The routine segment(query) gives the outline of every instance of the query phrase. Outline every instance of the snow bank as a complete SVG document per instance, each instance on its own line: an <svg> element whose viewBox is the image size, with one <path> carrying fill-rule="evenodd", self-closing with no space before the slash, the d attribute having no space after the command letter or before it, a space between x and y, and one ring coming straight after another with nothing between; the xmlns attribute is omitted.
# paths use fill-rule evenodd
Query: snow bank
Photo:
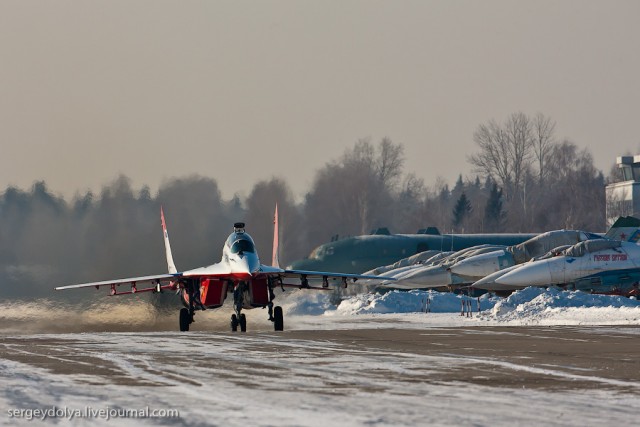
<svg viewBox="0 0 640 427"><path fill-rule="evenodd" d="M555 289L543 289L530 287L514 293L505 299L498 301L490 312L484 314L484 319L517 324L563 325L590 324L640 324L640 301L620 296L595 295L577 291L568 292Z"/></svg>
<svg viewBox="0 0 640 427"><path fill-rule="evenodd" d="M409 313L424 312L428 302L431 313L460 313L463 300L472 302L473 309L477 310L477 299L459 295L434 291L425 291L413 290L408 292L400 291L393 291L382 294L362 294L343 300L337 308L335 314L344 315L399 313ZM497 301L496 297L491 298L487 295L483 295L480 299L481 310L492 308Z"/></svg>
<svg viewBox="0 0 640 427"><path fill-rule="evenodd" d="M505 325L640 325L640 301L618 296L594 295L578 291L564 291L531 287L514 293L507 298L492 297L487 294L478 299L456 294L414 290L409 292L395 291L382 294L378 293L366 293L346 298L336 307L332 302L336 297L327 293L312 295L308 293L292 293L283 305L286 313L301 316L315 316L322 315L357 318L363 319L370 315L399 315L406 321L432 323L434 319L428 316L413 317L410 313L424 313L428 300L430 313L439 313L438 324L449 321L452 326L459 326L462 301L470 301L474 317L463 321L485 324ZM477 313L479 300L481 312Z"/></svg>

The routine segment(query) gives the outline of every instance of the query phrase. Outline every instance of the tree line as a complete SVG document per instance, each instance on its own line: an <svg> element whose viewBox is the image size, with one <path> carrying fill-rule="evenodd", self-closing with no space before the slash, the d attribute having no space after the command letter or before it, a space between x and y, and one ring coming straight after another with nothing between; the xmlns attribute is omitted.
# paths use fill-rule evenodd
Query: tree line
<svg viewBox="0 0 640 427"><path fill-rule="evenodd" d="M460 176L451 189L442 178L429 187L414 173L406 173L404 147L386 137L374 144L370 139L359 140L339 157L320 168L303 200L298 203L285 179L276 177L256 183L247 197L223 199L215 178L191 176L167 180L154 195L147 186L135 190L126 176L120 176L96 193L90 191L68 200L55 195L44 182L36 182L29 191L9 186L0 196L0 295L49 295L53 286L116 277L135 276L163 272L166 268L159 215L160 206L164 207L175 260L180 270L218 262L222 244L235 221L245 221L264 263L270 261L274 205L279 203L282 265L307 255L316 246L332 239L368 233L379 227L388 227L393 233L413 233L428 226L436 226L443 232L535 232L561 228L574 228L602 232L605 221L604 175L594 167L591 153L568 140L557 141L554 134L555 122L541 114L531 118L516 112L501 123L492 120L479 126L474 135L478 151L467 158L475 171L471 177Z"/></svg>

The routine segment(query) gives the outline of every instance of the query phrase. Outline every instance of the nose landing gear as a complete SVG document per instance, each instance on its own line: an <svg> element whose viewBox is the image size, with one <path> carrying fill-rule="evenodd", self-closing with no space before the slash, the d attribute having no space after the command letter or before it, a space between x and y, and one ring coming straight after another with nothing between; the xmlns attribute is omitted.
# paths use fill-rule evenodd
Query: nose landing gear
<svg viewBox="0 0 640 427"><path fill-rule="evenodd" d="M231 315L231 319L230 324L232 332L237 332L238 326L240 327L240 331L242 332L246 332L246 317L244 313L241 313L238 317L235 313Z"/></svg>
<svg viewBox="0 0 640 427"><path fill-rule="evenodd" d="M238 326L240 326L240 331L245 333L247 327L246 318L245 314L241 312L244 302L244 294L249 291L247 289L247 284L244 282L240 282L234 286L233 294L234 298L234 309L235 313L232 314L230 324L232 332L237 332Z"/></svg>

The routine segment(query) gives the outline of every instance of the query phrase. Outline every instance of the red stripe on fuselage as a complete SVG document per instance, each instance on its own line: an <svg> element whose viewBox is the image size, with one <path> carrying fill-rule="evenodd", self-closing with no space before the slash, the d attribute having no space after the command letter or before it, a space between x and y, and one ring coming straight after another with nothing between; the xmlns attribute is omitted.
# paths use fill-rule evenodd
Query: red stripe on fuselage
<svg viewBox="0 0 640 427"><path fill-rule="evenodd" d="M229 275L231 279L235 280L244 281L249 281L254 278L250 273L230 273Z"/></svg>

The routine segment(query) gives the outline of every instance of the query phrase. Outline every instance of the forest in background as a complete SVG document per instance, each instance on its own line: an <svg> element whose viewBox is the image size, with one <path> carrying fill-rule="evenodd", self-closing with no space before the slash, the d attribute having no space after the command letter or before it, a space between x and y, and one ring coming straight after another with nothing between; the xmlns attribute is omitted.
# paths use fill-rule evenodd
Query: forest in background
<svg viewBox="0 0 640 427"><path fill-rule="evenodd" d="M479 126L473 135L478 150L466 159L473 168L472 174L460 178L451 186L441 178L429 186L413 172L406 172L404 146L386 138L376 142L366 139L359 140L339 157L319 168L303 201L296 202L288 183L274 171L274 177L256 183L248 196L223 199L215 178L195 175L171 179L162 184L156 194L151 194L149 187L133 188L127 176L120 176L104 186L99 193L87 192L68 200L60 197L43 182L36 182L29 191L9 186L0 196L0 295L48 295L54 286L102 279L162 273L166 268L159 214L161 205L164 209L175 261L180 270L218 262L223 242L236 221L245 221L264 263L270 261L274 206L278 203L280 218L281 264L307 256L314 247L335 238L364 234L379 227L386 227L393 233L413 233L428 226L436 226L444 233L541 232L556 229L580 229L597 232L605 230L605 175L594 166L590 152L569 140L556 140L555 122L541 114L531 117L521 113L514 113L501 122L492 120Z"/></svg>

